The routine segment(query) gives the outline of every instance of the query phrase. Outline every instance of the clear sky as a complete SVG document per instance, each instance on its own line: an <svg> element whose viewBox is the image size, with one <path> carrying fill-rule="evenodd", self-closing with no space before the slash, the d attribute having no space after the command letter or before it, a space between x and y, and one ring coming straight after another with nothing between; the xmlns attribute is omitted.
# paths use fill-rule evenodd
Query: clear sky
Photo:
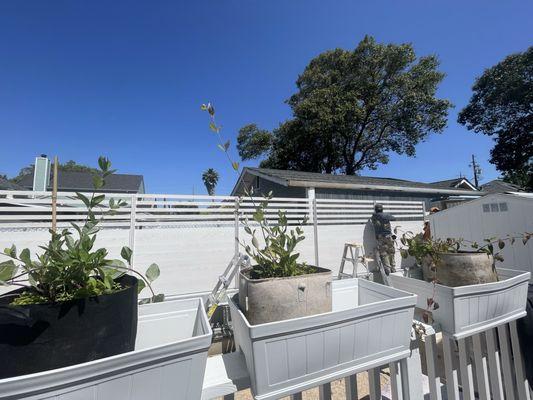
<svg viewBox="0 0 533 400"><path fill-rule="evenodd" d="M487 161L492 139L468 131L456 123L457 112L467 103L474 78L509 54L524 50L533 43L533 1L481 1L353 1L296 0L244 1L155 1L1 0L0 5L0 172L12 176L41 153L94 165L99 154L109 156L120 172L143 174L148 192L178 193L206 193L200 176L207 167L214 167L222 176L216 193L227 194L235 181L235 174L216 146L214 136L208 129L207 116L200 111L200 103L208 101L214 102L225 135L234 143L238 128L252 121L269 130L291 115L285 101L295 90L295 79L312 58L325 50L335 48L353 49L365 34L374 35L379 42L412 42L418 55L437 54L446 75L438 94L451 100L457 107L450 113L448 128L417 147L417 157L392 156L389 164L362 174L426 181L446 179L461 174L472 177L468 166L471 154L475 154L482 165L484 180L496 178L498 173Z"/></svg>

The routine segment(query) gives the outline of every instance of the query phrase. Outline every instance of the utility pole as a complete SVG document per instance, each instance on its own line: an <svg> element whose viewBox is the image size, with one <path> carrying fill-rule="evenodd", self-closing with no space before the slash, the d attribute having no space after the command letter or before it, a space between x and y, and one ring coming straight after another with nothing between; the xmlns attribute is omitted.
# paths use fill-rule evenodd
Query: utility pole
<svg viewBox="0 0 533 400"><path fill-rule="evenodd" d="M476 162L475 157L476 156L472 155L472 161L470 165L472 167L474 176L474 184L477 189L479 186L479 180L481 173L481 169L478 163Z"/></svg>

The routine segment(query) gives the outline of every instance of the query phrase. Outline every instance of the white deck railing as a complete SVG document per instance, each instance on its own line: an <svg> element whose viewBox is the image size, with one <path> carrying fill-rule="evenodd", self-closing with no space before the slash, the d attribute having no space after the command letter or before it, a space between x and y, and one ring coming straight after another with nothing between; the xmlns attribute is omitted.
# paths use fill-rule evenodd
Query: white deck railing
<svg viewBox="0 0 533 400"><path fill-rule="evenodd" d="M532 400L533 395L524 374L524 367L516 327L516 320L457 341L443 335L431 326L414 320L411 355L408 359L346 377L342 383L336 382L339 394L332 398L332 382L317 388L320 400L352 400L359 399L362 394L357 386L358 375L362 375L367 387L370 400L378 400L384 398L396 400L457 400L461 399L468 400ZM234 399L235 393L249 388L250 383L242 353L237 352L208 358L202 400L222 397L226 400ZM303 393L299 393L291 395L291 400L302 399Z"/></svg>

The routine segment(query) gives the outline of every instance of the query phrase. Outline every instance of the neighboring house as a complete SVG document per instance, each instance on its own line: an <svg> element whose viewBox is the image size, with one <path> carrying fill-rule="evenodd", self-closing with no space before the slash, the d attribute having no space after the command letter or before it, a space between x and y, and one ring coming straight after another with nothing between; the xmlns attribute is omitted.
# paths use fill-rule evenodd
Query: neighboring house
<svg viewBox="0 0 533 400"><path fill-rule="evenodd" d="M487 193L500 193L521 192L525 191L517 185L512 184L499 179L495 179L482 185L482 190Z"/></svg>
<svg viewBox="0 0 533 400"><path fill-rule="evenodd" d="M52 174L50 162L45 156L36 157L34 173L23 176L18 182L18 185L22 186L24 190L47 191L52 190ZM113 174L106 178L106 184L104 188L99 190L99 192L117 193L125 193L129 194L138 193L145 193L144 179L142 175L118 174ZM90 172L80 172L64 171L58 170L58 191L67 192L89 192L93 191L93 174Z"/></svg>
<svg viewBox="0 0 533 400"><path fill-rule="evenodd" d="M242 172L233 190L231 195L243 195L245 188L253 187L256 193L265 194L272 191L273 195L279 197L290 197L330 199L390 200L424 201L428 208L436 201L442 201L443 199L464 197L463 201L479 197L484 194L476 189L466 178L432 183L424 183L398 179L357 176L338 175L282 170L245 167Z"/></svg>

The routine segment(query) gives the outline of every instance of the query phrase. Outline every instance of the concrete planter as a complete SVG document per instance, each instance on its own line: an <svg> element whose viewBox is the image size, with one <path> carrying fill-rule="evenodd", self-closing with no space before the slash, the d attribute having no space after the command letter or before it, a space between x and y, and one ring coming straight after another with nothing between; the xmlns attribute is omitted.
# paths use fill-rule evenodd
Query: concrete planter
<svg viewBox="0 0 533 400"><path fill-rule="evenodd" d="M200 399L208 349L211 343L212 333L204 308L203 302L199 299L170 301L139 306L138 330L134 351L93 361L53 370L0 380L0 399L16 399L21 400L48 399L75 400L81 399L102 400L117 399L132 400L136 399L185 400Z"/></svg>
<svg viewBox="0 0 533 400"><path fill-rule="evenodd" d="M332 307L331 290L332 275L330 270L316 267L316 273L282 278L250 279L250 269L241 270L239 278L239 305L249 321L253 325L313 315L331 311Z"/></svg>
<svg viewBox="0 0 533 400"><path fill-rule="evenodd" d="M495 282L499 279L494 268L494 258L485 253L475 252L459 252L457 253L439 253L441 262L436 272L438 281L443 285L454 287ZM436 273L432 271L428 263L424 263L423 267L424 279L431 282Z"/></svg>
<svg viewBox="0 0 533 400"><path fill-rule="evenodd" d="M276 399L371 368L409 356L410 334L416 296L396 289L361 279L346 279L332 282L332 311L316 315L257 325L252 325L240 309L236 295L229 302L237 348L243 352L250 377L254 398L259 400Z"/></svg>
<svg viewBox="0 0 533 400"><path fill-rule="evenodd" d="M432 312L433 320L440 325L442 331L456 339L462 338L508 322L523 317L525 313L526 300L530 273L526 272L506 269L497 269L499 281L495 282L457 287L450 287L438 284L434 287L432 283L423 280L405 276L403 272L392 273L389 277L392 285L396 288L417 294L417 307L421 309L427 309L427 299L433 297L440 307Z"/></svg>

